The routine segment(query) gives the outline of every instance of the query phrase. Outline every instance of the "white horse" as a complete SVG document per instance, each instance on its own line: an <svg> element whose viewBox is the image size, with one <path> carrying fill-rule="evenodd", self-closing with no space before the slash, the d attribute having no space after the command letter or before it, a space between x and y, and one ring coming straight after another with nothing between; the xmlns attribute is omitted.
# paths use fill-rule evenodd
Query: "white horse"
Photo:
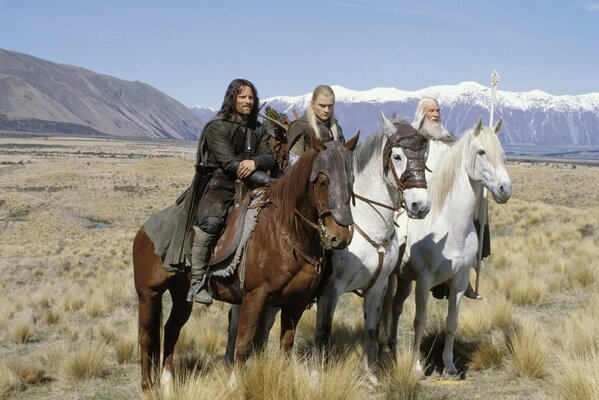
<svg viewBox="0 0 599 400"><path fill-rule="evenodd" d="M356 200L351 209L354 222L354 234L351 244L343 251L333 251L331 258L332 273L318 300L314 344L316 355L328 344L330 338L333 316L339 297L344 293L360 290L364 298L363 305L365 322L364 327L364 349L366 365L370 379L376 383L376 378L370 369L378 359L378 324L389 275L395 267L399 256L399 247L393 219L395 213L402 204L410 218L423 218L428 212L430 206L424 173L424 160L426 152L426 140L406 122L393 124L383 116L384 130L370 136L354 153L354 189ZM418 179L411 185L402 178L413 173L414 162L418 163ZM412 136L395 139L397 132Z"/></svg>
<svg viewBox="0 0 599 400"><path fill-rule="evenodd" d="M424 172L424 164L427 141L408 123L392 123L383 116L383 129L370 137L356 149L353 158L355 203L351 208L354 221L354 232L352 241L346 251L332 251L331 260L332 273L318 301L314 344L317 352L328 343L334 310L339 296L343 293L360 289L364 294L364 311L366 320L365 351L369 365L375 361L378 353L378 324L382 303L386 290L389 274L397 264L398 254L398 243L392 216L401 205L411 218L424 218L430 207ZM229 315L229 340L225 358L231 362L233 355L237 309L233 306ZM266 340L276 312L275 308L266 313L262 341Z"/></svg>
<svg viewBox="0 0 599 400"><path fill-rule="evenodd" d="M429 182L429 190L432 203L430 212L424 219L410 221L408 227L406 249L394 274L397 278L397 286L391 312L391 319L387 342L393 354L397 351L397 328L404 302L411 292L412 281L416 281L415 295L416 311L414 322L414 335L413 349L416 370L423 375L419 351L422 335L427 321L427 304L430 288L443 283L449 284L448 313L446 319L446 338L443 352L444 374L457 377L458 371L453 360L453 345L458 324L458 315L461 298L468 285L470 268L477 263L478 238L473 221L477 216L484 188L488 189L497 203L505 203L510 199L512 190L510 178L506 170L504 152L497 135L501 127L501 121L494 127L483 127L480 118L473 130L467 132L435 162L436 167ZM394 289L390 284L389 291Z"/></svg>

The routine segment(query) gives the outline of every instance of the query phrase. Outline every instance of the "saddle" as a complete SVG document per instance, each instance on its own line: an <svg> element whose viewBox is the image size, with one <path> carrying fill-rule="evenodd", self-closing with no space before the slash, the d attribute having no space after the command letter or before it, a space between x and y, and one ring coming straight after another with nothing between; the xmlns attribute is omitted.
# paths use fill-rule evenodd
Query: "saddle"
<svg viewBox="0 0 599 400"><path fill-rule="evenodd" d="M252 204L254 199L258 198L264 192L264 188L259 188L247 194L239 204L232 211L229 215L227 221L224 231L220 237L214 249L213 254L209 262L211 268L223 263L231 258L237 251L242 242L246 226L247 214L249 209L257 209L262 203ZM253 230L253 225L246 228ZM248 236L246 233L246 240Z"/></svg>

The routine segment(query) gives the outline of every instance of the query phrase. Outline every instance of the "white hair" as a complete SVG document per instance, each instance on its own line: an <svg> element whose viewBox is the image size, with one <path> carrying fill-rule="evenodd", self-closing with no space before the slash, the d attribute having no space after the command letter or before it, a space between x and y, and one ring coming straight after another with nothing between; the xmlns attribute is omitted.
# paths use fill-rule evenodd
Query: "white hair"
<svg viewBox="0 0 599 400"><path fill-rule="evenodd" d="M439 111L439 122L437 123L430 121L425 118L425 110L428 104L432 102L436 104L439 108L439 103L435 98L429 97L423 97L418 103L412 124L412 126L416 129L428 139L433 140L439 140L452 142L457 139L443 126L442 121L441 114Z"/></svg>

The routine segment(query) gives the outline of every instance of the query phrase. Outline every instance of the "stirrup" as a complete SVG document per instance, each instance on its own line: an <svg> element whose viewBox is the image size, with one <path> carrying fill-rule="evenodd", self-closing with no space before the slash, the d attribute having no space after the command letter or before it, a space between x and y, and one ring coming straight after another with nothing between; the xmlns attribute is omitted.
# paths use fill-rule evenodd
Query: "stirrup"
<svg viewBox="0 0 599 400"><path fill-rule="evenodd" d="M483 296L477 292L469 285L465 291L464 294L465 297L475 300L482 300L483 298Z"/></svg>
<svg viewBox="0 0 599 400"><path fill-rule="evenodd" d="M205 286L204 287L205 280L202 280L201 282L195 285L191 286L186 297L186 301L190 303L195 302L207 305L211 305L213 303L213 299Z"/></svg>

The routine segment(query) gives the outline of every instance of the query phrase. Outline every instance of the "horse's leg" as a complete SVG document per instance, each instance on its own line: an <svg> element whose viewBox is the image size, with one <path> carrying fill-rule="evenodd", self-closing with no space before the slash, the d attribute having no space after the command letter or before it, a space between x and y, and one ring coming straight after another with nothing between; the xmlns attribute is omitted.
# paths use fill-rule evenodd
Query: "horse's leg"
<svg viewBox="0 0 599 400"><path fill-rule="evenodd" d="M393 299L397 289L397 276L393 271L388 278L388 282L387 289L384 295L381 314L379 321L379 345L380 351L386 351L390 350L389 345L389 338L391 326L391 318Z"/></svg>
<svg viewBox="0 0 599 400"><path fill-rule="evenodd" d="M139 339L141 367L141 386L144 391L150 389L152 382L152 375L159 369L160 359L160 337L161 319L162 303L161 305L162 293L149 289L144 290L138 290L138 318Z"/></svg>
<svg viewBox="0 0 599 400"><path fill-rule="evenodd" d="M238 330L240 306L232 303L228 313L228 334L225 361L228 364L232 364L234 360L235 348L235 342ZM253 345L259 350L263 349L268 341L269 334L274 324L278 308L272 307L267 307L264 313L264 316L258 325L260 329L257 329Z"/></svg>
<svg viewBox="0 0 599 400"><path fill-rule="evenodd" d="M174 349L182 328L189 318L192 310L193 303L187 302L186 297L189 287L189 282L186 275L179 275L169 288L172 300L172 305L169 317L164 328L164 355L163 368L161 376L161 384L165 393L168 393L172 387L173 367L173 357Z"/></svg>
<svg viewBox="0 0 599 400"><path fill-rule="evenodd" d="M445 368L444 368L443 375L455 376L459 373L454 363L453 356L453 346L458 324L458 312L459 306L457 293L453 287L450 289L448 301L448 313L446 319L446 335L444 348L442 356ZM461 298L461 293L459 297Z"/></svg>
<svg viewBox="0 0 599 400"><path fill-rule="evenodd" d="M388 343L389 348L394 358L397 356L397 339L399 320L402 313L405 301L411 293L412 287L412 281L403 279L397 276L396 289L392 304L390 326L389 328Z"/></svg>
<svg viewBox="0 0 599 400"><path fill-rule="evenodd" d="M365 322L364 331L364 349L368 365L371 369L375 365L378 360L378 324L381 314L382 306L384 295L387 289L388 283L388 279L383 279L378 282L364 294L364 299L363 306Z"/></svg>
<svg viewBox="0 0 599 400"><path fill-rule="evenodd" d="M235 356L236 362L241 364L245 362L251 353L256 331L264 313L265 304L268 294L267 290L260 287L245 293L240 307L238 329L235 350Z"/></svg>
<svg viewBox="0 0 599 400"><path fill-rule="evenodd" d="M464 274L464 276L455 280L453 285L451 285L448 300L448 312L446 320L446 335L444 349L442 354L444 365L444 374L454 377L458 375L458 370L454 363L453 352L453 347L459 321L459 308L464 292L468 285L468 280L469 276Z"/></svg>
<svg viewBox="0 0 599 400"><path fill-rule="evenodd" d="M237 336L238 330L239 317L240 309L240 305L232 304L230 307L228 314L228 333L226 350L225 357L225 362L228 364L232 364L234 360L235 350L235 341Z"/></svg>
<svg viewBox="0 0 599 400"><path fill-rule="evenodd" d="M305 309L305 305L303 304L281 308L281 324L280 347L283 351L289 352L292 350L294 342L295 330L300 319Z"/></svg>
<svg viewBox="0 0 599 400"><path fill-rule="evenodd" d="M279 308L275 307L266 307L265 311L260 324L260 329L256 336L256 344L259 349L263 349L267 344L270 332L274 324Z"/></svg>
<svg viewBox="0 0 599 400"><path fill-rule="evenodd" d="M314 351L317 356L322 356L326 348L330 345L330 341L333 317L339 297L339 294L332 280L328 284L324 289L323 292L318 299L317 304L316 325L314 335Z"/></svg>
<svg viewBox="0 0 599 400"><path fill-rule="evenodd" d="M415 290L415 297L416 309L414 321L414 335L413 352L416 372L420 374L424 377L424 371L420 359L420 348L422 336L427 322L427 305L429 293L431 285L419 279L416 281Z"/></svg>

